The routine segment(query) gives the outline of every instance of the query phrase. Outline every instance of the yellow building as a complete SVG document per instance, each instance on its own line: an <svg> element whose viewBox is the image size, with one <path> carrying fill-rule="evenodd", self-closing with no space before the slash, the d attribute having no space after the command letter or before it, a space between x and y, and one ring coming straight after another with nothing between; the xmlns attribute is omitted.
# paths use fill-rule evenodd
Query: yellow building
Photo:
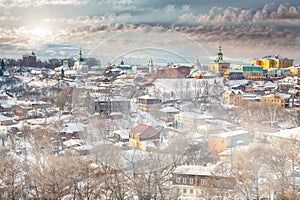
<svg viewBox="0 0 300 200"><path fill-rule="evenodd" d="M257 60L255 60L255 59L251 61L251 64L257 65L267 69L274 68L287 68L293 66L293 59L284 58L278 55L268 55L270 56L266 56Z"/></svg>
<svg viewBox="0 0 300 200"><path fill-rule="evenodd" d="M280 93L274 93L276 94L272 94L266 95L262 97L261 98L261 102L265 103L269 103L279 105L277 106L287 107L289 102L290 97L291 95Z"/></svg>
<svg viewBox="0 0 300 200"><path fill-rule="evenodd" d="M243 92L240 90L226 90L223 94L222 96L224 100L227 104L235 104L243 98Z"/></svg>

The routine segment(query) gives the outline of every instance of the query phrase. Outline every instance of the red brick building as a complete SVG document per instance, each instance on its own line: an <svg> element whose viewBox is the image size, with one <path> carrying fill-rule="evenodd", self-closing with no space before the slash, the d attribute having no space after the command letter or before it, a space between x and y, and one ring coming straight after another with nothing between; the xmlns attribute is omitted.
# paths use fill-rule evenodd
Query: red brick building
<svg viewBox="0 0 300 200"><path fill-rule="evenodd" d="M171 67L160 69L157 72L157 77L162 78L175 78L173 79L180 78L184 78L191 74L190 73L191 67L185 66L174 66L176 67Z"/></svg>
<svg viewBox="0 0 300 200"><path fill-rule="evenodd" d="M22 65L25 67L37 67L36 56L34 52L33 52L29 55L23 55L22 58Z"/></svg>

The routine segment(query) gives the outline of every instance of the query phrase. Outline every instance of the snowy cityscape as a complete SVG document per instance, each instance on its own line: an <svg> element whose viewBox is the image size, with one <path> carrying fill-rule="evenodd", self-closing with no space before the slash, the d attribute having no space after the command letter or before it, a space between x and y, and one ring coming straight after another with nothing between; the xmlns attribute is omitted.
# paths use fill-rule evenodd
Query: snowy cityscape
<svg viewBox="0 0 300 200"><path fill-rule="evenodd" d="M18 0L0 4L0 20L1 28L0 48L3 52L0 56L0 199L41 199L82 200L95 199L116 200L300 200L300 75L299 32L300 4L296 0L289 3L278 1L257 3L256 8L246 2L234 4L232 0L217 6L215 2L171 1L162 2L106 1L77 0L28 2ZM45 12L55 8L59 12L54 15ZM35 12L41 14L39 20Z"/></svg>

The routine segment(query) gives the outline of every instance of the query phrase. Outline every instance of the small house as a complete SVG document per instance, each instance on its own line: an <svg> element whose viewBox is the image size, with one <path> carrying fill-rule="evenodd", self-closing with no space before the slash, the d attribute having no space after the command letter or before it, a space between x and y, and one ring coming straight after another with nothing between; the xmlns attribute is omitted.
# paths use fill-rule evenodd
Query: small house
<svg viewBox="0 0 300 200"><path fill-rule="evenodd" d="M159 143L160 135L160 131L156 129L149 125L143 124L139 124L130 131L129 135L129 139L130 145L134 147L139 148L142 150L147 150L147 147L143 145L143 143L141 142L147 141L151 141L157 144Z"/></svg>
<svg viewBox="0 0 300 200"><path fill-rule="evenodd" d="M13 123L13 118L7 117L3 115L0 115L0 125L12 125Z"/></svg>
<svg viewBox="0 0 300 200"><path fill-rule="evenodd" d="M217 154L224 151L229 148L232 148L239 144L245 144L245 145L250 143L250 137L247 131L241 130L236 130L234 131L226 132L215 134L209 135L208 139L208 143L209 151L214 154Z"/></svg>
<svg viewBox="0 0 300 200"><path fill-rule="evenodd" d="M230 104L237 104L239 100L240 101L243 97L243 91L239 90L228 89L230 90L226 90L223 94L224 95L222 95L225 102L225 103Z"/></svg>

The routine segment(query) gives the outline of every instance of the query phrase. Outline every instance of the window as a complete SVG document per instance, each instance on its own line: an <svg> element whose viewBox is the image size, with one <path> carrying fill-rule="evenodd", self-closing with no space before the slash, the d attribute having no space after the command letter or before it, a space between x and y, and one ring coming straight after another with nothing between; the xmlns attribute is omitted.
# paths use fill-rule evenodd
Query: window
<svg viewBox="0 0 300 200"><path fill-rule="evenodd" d="M180 183L180 177L176 177L176 183Z"/></svg>
<svg viewBox="0 0 300 200"><path fill-rule="evenodd" d="M190 178L190 184L193 184L193 178Z"/></svg>
<svg viewBox="0 0 300 200"><path fill-rule="evenodd" d="M183 193L187 193L187 191L184 187L183 192Z"/></svg>
<svg viewBox="0 0 300 200"><path fill-rule="evenodd" d="M201 179L201 185L204 185L205 183L205 179Z"/></svg>
<svg viewBox="0 0 300 200"><path fill-rule="evenodd" d="M190 189L190 194L193 194L193 189Z"/></svg>
<svg viewBox="0 0 300 200"><path fill-rule="evenodd" d="M186 184L186 178L183 178L183 184Z"/></svg>

